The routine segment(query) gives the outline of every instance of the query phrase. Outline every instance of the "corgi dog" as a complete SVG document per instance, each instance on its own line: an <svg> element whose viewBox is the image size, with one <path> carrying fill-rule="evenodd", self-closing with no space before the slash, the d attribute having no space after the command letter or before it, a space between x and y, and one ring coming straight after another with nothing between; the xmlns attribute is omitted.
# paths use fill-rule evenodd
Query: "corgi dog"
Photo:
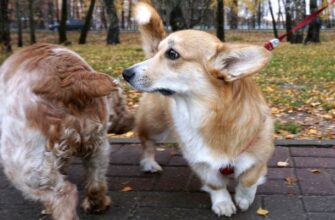
<svg viewBox="0 0 335 220"><path fill-rule="evenodd" d="M142 38L144 51L148 59L124 70L123 77L131 86L137 90L145 93L141 99L136 118L136 127L144 152L141 164L144 171L151 172L163 170L154 159L155 143L172 134L177 138L181 152L191 168L200 179L203 184L202 189L210 194L213 212L219 216L232 216L236 211L236 205L243 211L248 209L254 200L258 185L264 182L267 169L267 163L274 151L273 138L273 124L270 110L262 94L251 76L257 73L268 64L271 58L271 53L261 46L223 43L216 37L206 32L194 30L182 30L166 36L161 18L153 7L145 3L138 3L134 8L135 19L138 23ZM235 204L226 187L231 176L237 180L237 184L234 197Z"/></svg>

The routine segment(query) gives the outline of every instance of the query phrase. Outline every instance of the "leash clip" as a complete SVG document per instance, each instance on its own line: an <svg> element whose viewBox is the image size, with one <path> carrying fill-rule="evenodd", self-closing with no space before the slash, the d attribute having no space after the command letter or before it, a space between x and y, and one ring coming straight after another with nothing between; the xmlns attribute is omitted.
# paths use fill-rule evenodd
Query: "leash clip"
<svg viewBox="0 0 335 220"><path fill-rule="evenodd" d="M264 47L268 50L271 51L275 48L278 47L280 42L278 38L275 38L271 40L266 43L265 43Z"/></svg>

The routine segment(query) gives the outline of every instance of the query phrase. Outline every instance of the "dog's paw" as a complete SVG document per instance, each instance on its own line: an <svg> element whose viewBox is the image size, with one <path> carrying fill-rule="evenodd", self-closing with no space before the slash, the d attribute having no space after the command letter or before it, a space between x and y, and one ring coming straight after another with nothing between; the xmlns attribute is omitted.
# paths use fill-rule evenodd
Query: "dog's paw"
<svg viewBox="0 0 335 220"><path fill-rule="evenodd" d="M243 188L239 186L236 189L235 197L234 195L236 205L243 211L246 211L253 202L255 197L256 189L254 188L249 188L251 189L245 188Z"/></svg>
<svg viewBox="0 0 335 220"><path fill-rule="evenodd" d="M140 162L140 166L141 166L143 171L146 172L154 173L157 172L161 172L163 170L161 166L154 160L153 159L149 159L145 158L147 159L142 159Z"/></svg>
<svg viewBox="0 0 335 220"><path fill-rule="evenodd" d="M223 216L230 217L234 214L236 213L236 208L233 202L231 201L222 201L212 205L212 209L214 213L218 216Z"/></svg>
<svg viewBox="0 0 335 220"><path fill-rule="evenodd" d="M109 196L105 195L103 198L95 200L89 199L87 196L83 201L81 206L85 213L99 213L103 212L108 209L111 205L111 199Z"/></svg>

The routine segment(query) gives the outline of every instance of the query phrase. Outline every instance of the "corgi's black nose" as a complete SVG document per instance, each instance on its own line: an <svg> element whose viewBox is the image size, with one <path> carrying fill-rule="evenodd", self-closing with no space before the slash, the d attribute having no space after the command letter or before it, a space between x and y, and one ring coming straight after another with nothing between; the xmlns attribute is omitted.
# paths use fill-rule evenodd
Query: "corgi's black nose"
<svg viewBox="0 0 335 220"><path fill-rule="evenodd" d="M129 82L135 75L135 70L134 72L133 68L127 68L129 69L125 69L122 74L124 79Z"/></svg>

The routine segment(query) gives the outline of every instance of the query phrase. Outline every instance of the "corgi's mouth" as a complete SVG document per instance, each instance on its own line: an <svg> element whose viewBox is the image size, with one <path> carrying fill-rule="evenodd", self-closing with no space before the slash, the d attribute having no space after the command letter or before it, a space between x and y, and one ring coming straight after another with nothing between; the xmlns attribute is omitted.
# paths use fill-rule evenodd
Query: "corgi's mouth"
<svg viewBox="0 0 335 220"><path fill-rule="evenodd" d="M170 96L174 94L175 92L175 91L168 89L157 89L153 92L158 92L165 96Z"/></svg>

